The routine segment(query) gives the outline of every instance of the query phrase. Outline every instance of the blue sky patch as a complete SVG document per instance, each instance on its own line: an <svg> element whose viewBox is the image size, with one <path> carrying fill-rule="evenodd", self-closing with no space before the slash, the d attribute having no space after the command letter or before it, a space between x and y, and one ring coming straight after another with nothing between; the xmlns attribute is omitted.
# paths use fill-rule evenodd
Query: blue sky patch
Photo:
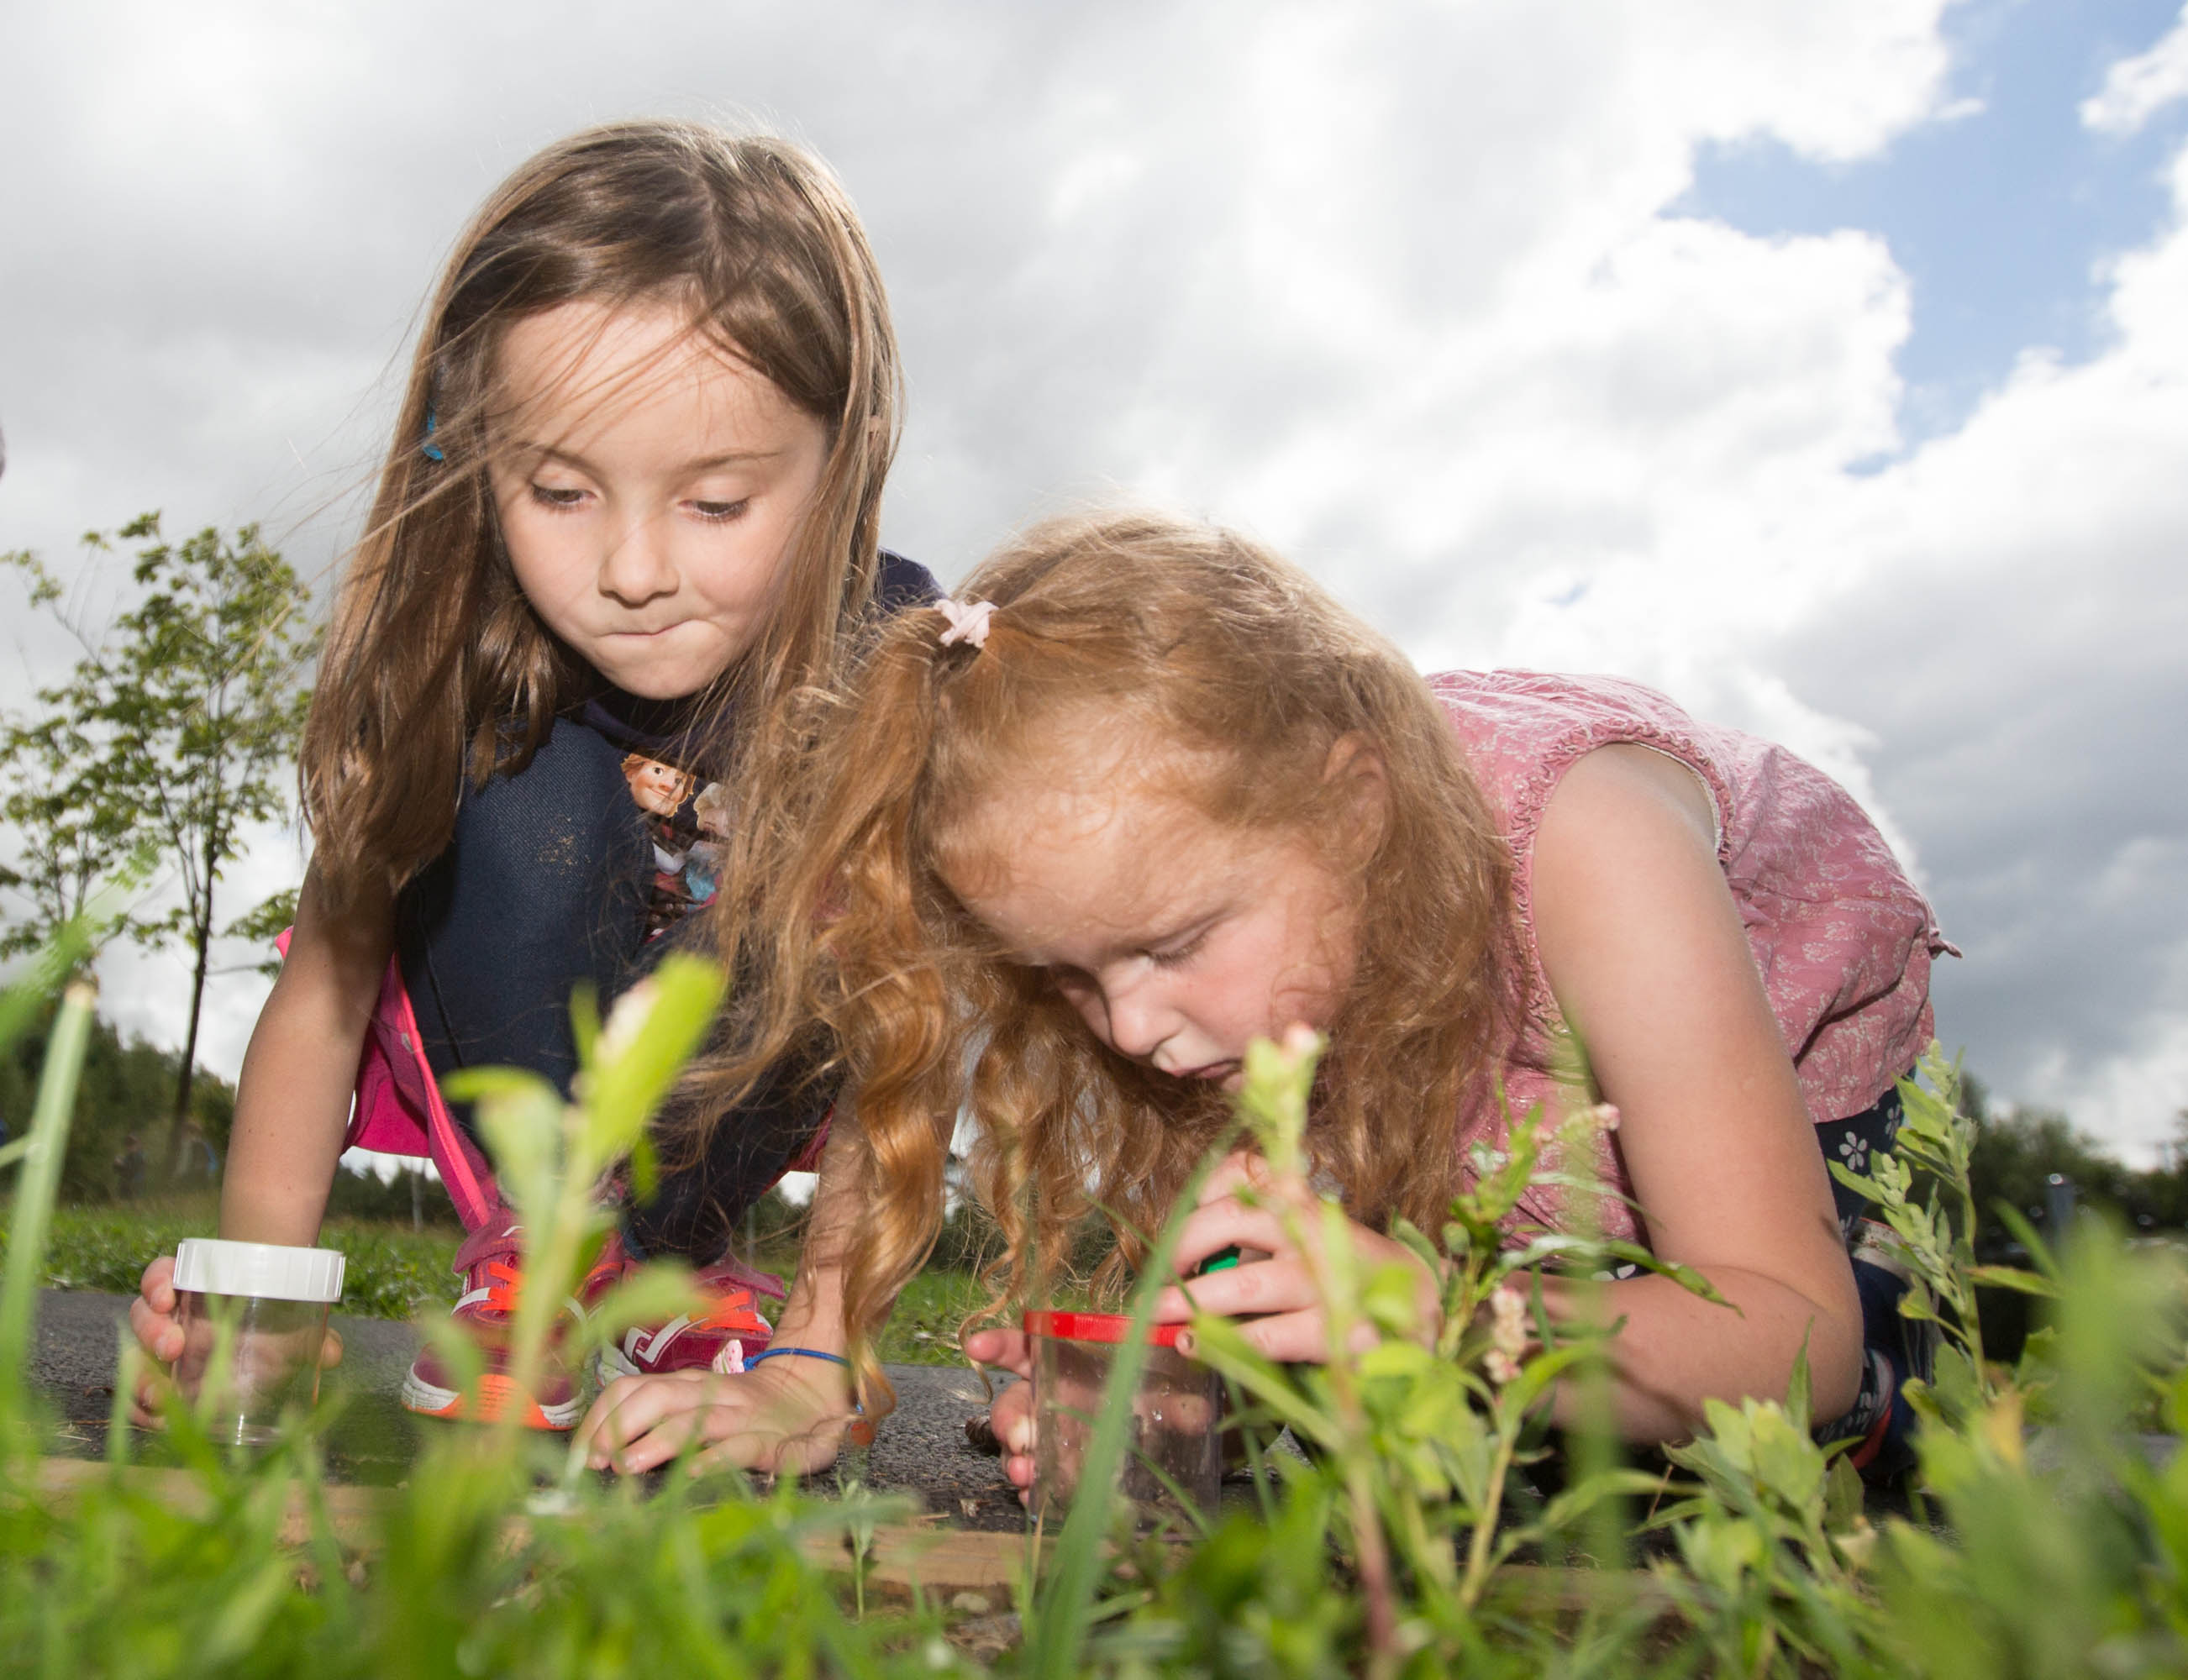
<svg viewBox="0 0 2188 1680"><path fill-rule="evenodd" d="M2111 64L2151 48L2180 16L2180 0L1973 0L1947 13L1943 27L1954 54L1948 103L1980 100L1980 111L1928 123L1901 136L1880 156L1851 164L1815 163L1773 138L1707 147L1697 159L1695 184L1674 208L1759 235L1806 234L1855 227L1882 235L1912 286L1912 332L1898 360L1907 385L1900 420L1909 446L1957 428L1985 392L2001 383L2024 348L2049 346L2072 364L2105 347L2103 258L2148 243L2171 212L2161 169L2188 126L2188 102L2174 101L2133 136L2095 133L2083 127L2078 107L2101 87Z"/></svg>

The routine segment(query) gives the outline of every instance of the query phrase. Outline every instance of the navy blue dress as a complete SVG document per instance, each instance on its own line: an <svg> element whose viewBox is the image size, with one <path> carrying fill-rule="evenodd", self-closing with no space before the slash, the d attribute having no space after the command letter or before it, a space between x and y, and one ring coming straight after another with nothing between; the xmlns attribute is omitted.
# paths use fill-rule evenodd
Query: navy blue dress
<svg viewBox="0 0 2188 1680"><path fill-rule="evenodd" d="M713 894L721 820L708 775L708 738L687 702L650 702L606 686L561 718L524 770L463 793L450 845L398 895L396 947L428 1062L437 1080L464 1067L508 1066L541 1074L567 1095L578 1064L568 1004L577 985L589 982L603 1008L687 935L686 916ZM745 1208L770 1187L817 1130L830 1097L785 1069L750 1102L712 1129L702 1155L668 1164L653 1198L626 1211L625 1239L640 1254L675 1254L703 1266L725 1252ZM927 603L941 593L924 567L884 552L876 597L886 612ZM451 1105L460 1125L472 1129L467 1105Z"/></svg>

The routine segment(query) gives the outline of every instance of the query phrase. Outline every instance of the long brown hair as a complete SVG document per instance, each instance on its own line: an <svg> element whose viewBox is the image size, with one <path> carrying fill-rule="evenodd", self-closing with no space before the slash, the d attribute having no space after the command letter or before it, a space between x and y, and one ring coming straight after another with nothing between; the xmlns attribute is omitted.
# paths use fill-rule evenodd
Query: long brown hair
<svg viewBox="0 0 2188 1680"><path fill-rule="evenodd" d="M847 195L820 161L782 139L733 137L698 124L649 121L579 132L532 157L496 189L459 240L430 303L368 524L340 586L301 756L300 777L320 882L333 901L398 887L448 843L462 782L523 767L588 674L542 623L516 583L500 539L487 471L499 349L510 326L532 315L580 300L616 307L666 303L830 428L832 444L813 506L781 572L765 629L719 685L748 741L776 727L785 696L829 678L843 627L866 607L874 585L881 489L897 443L899 373L885 296L871 253Z"/></svg>
<svg viewBox="0 0 2188 1680"><path fill-rule="evenodd" d="M972 1176L1007 1240L1012 1283L1059 1272L1073 1225L1096 1204L1119 1220L1120 1263L1137 1258L1134 1231L1153 1231L1227 1116L1221 1094L1152 1072L1104 1046L1040 972L1006 961L950 891L945 865L963 870L967 820L1093 708L1128 733L1191 749L1192 782L1166 786L1223 825L1300 832L1350 866L1355 970L1335 1017L1310 1135L1319 1167L1343 1186L1353 1215L1378 1225L1401 1213L1434 1232L1462 1183L1458 1128L1478 1108L1485 1071L1509 1015L1497 955L1509 900L1509 855L1436 701L1400 653L1284 561L1232 533L1159 515L1127 513L1064 519L1032 529L978 568L959 595L996 604L984 648L940 647L937 611L909 611L877 632L846 693L811 696L796 761L770 768L787 797L739 836L716 910L719 939L744 980L735 1044L697 1077L713 1109L820 1023L830 1036L864 1183L860 1222L846 1256L846 1315L858 1347L929 1249L942 1215L945 1163L961 1110L973 1116ZM1345 736L1371 742L1387 771L1387 812L1371 855L1356 843L1357 805L1324 772Z"/></svg>

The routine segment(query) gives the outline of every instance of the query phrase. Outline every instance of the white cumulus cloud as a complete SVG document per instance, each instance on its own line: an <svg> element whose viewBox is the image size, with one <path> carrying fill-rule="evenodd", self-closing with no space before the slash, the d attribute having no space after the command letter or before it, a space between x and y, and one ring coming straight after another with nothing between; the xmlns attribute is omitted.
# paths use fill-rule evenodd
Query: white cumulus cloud
<svg viewBox="0 0 2188 1680"><path fill-rule="evenodd" d="M2006 1095L2072 1102L2083 1124L2128 1142L2154 1139L2181 1102L2185 908L2166 848L2188 829L2167 720L2183 715L2178 558L2188 544L2183 236L2174 224L2106 269L2112 341L2084 366L2034 353L1955 431L1909 450L1896 421L1915 302L1890 248L1869 230L1762 238L1681 210L1700 148L1774 141L1824 166L1881 155L1913 128L1965 118L1936 0L1398 3L768 8L383 5L351 14L238 3L206 25L153 6L90 0L34 14L0 72L0 139L42 166L0 178L0 304L37 330L0 335L0 391L12 458L0 490L0 544L62 549L77 530L164 505L176 528L270 515L308 564L332 553L343 493L383 445L389 368L438 259L472 204L532 148L584 122L641 111L753 118L812 142L845 176L871 226L905 343L911 417L888 506L890 540L952 579L1016 522L1084 495L1148 497L1240 522L1293 553L1429 664L1509 662L1620 672L1658 683L1697 711L1783 738L1847 781L1919 868L1970 957L1939 980L1943 1030ZM2181 31L2111 76L2086 121L2132 126L2178 91ZM130 958L111 967L109 1000L131 1026L179 1038L174 965ZM208 1059L234 1068L262 988L238 976L217 999ZM250 861L252 886L295 878L295 846L272 836Z"/></svg>
<svg viewBox="0 0 2188 1680"><path fill-rule="evenodd" d="M2145 53L2119 60L2109 68L2103 87L2080 104L2079 114L2085 126L2100 132L2124 135L2139 131L2158 110L2188 94L2188 7L2171 31Z"/></svg>

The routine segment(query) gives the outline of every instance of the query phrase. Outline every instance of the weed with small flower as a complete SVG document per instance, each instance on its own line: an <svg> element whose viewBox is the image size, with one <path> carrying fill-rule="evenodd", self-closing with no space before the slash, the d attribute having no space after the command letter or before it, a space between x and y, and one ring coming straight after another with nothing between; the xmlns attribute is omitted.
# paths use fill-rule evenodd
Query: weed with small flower
<svg viewBox="0 0 2188 1680"><path fill-rule="evenodd" d="M1198 1345L1225 1377L1254 1473L1244 1502L1187 1533L1142 1533L1123 1507L1082 1495L1044 1557L1027 1553L1019 1643L984 1661L953 1642L943 1606L869 1591L869 1564L907 1513L854 1486L832 1498L786 1481L764 1493L730 1471L642 1485L594 1477L559 1446L510 1427L437 1431L405 1485L361 1512L324 1478L313 1418L258 1455L216 1447L179 1397L167 1411L176 1474L155 1481L132 1471L130 1432L116 1419L107 1467L58 1492L42 1456L50 1435L20 1377L90 995L75 984L54 1021L33 1130L2 1153L20 1164L0 1307L0 1672L264 1675L2139 1675L2188 1671L2188 1458L2154 1452L2137 1426L2155 1406L2175 1433L2188 1426L2183 1271L2170 1251L2134 1249L2093 1223L2024 1277L1975 1265L1969 1125L1954 1114L1954 1069L1931 1060L1896 1156L1876 1156L1861 1176L1916 1284L1908 1299L1945 1338L1936 1383L1920 1389L1922 1477L1942 1523L1870 1522L1858 1479L1811 1435L1806 1393L1711 1407L1704 1435L1652 1469L1627 1463L1602 1423L1609 1327L1584 1301L1550 1314L1542 1278L1577 1292L1610 1264L1653 1260L1583 1231L1508 1242L1502 1227L1548 1162L1586 1159L1601 1110L1522 1119L1438 1233L1396 1232L1441 1279L1443 1329L1432 1346L1417 1339L1414 1268L1365 1266L1307 1177L1304 1138L1314 1046L1256 1046L1241 1109L1330 1307L1333 1347L1373 1342L1365 1355L1295 1371L1262 1361L1224 1320L1196 1320ZM584 1071L574 1105L515 1074L477 1078L470 1091L530 1235L538 1276L573 1281L605 1233L589 1191L608 1163L643 1153L645 1122L717 1004L719 977L674 960L600 1031L579 1012ZM2053 1322L2010 1371L1986 1359L1971 1306L1978 1284L2045 1296ZM1126 1342L1081 1474L1082 1488L1110 1486L1128 1445L1135 1342ZM560 1288L541 1287L519 1305L516 1362L540 1358ZM1176 1226L1156 1236L1132 1303L1143 1320L1169 1271ZM71 969L65 954L0 1003L0 1039L32 1018L24 999ZM1564 1384L1590 1424L1552 1438L1543 1402ZM672 1280L631 1290L620 1315L657 1313L681 1299ZM1630 1566L1637 1520L1647 1526L1646 1566ZM1306 1451L1270 1451L1280 1425Z"/></svg>

